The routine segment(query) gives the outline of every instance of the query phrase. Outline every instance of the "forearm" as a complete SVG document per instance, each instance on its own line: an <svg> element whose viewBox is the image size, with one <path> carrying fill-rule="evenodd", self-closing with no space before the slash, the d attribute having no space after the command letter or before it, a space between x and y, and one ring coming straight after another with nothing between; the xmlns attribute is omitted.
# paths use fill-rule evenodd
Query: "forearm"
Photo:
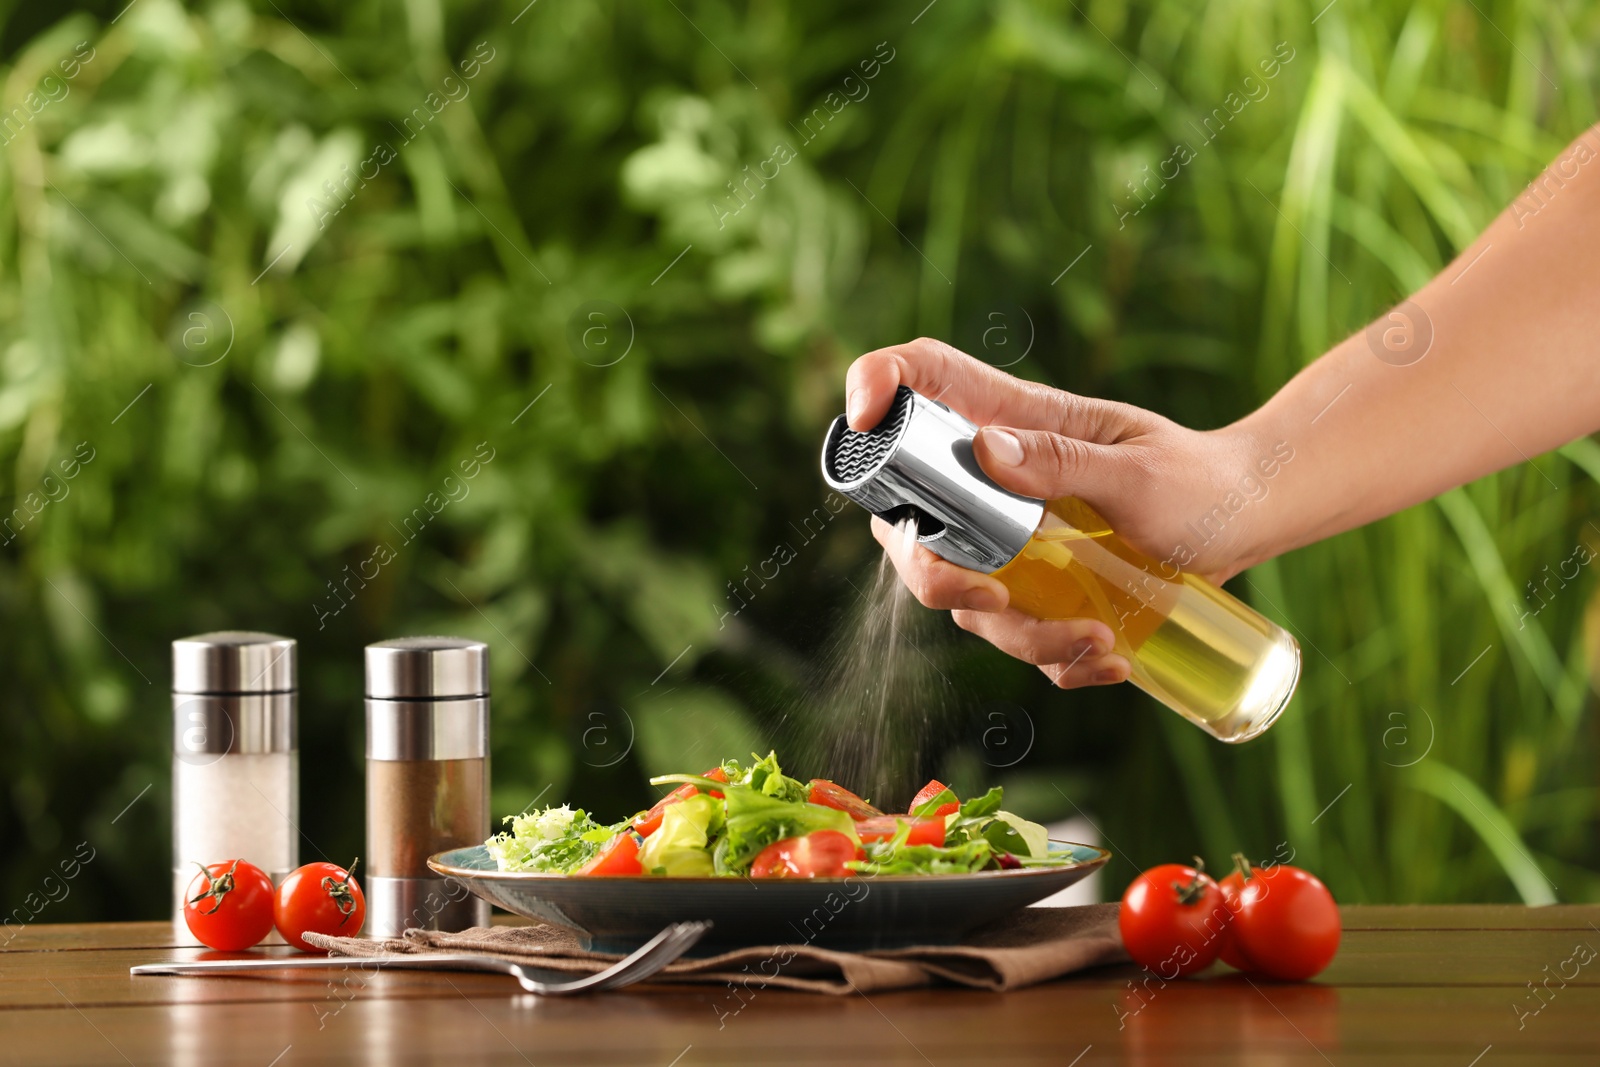
<svg viewBox="0 0 1600 1067"><path fill-rule="evenodd" d="M1370 330L1349 338L1295 377L1261 409L1226 431L1256 442L1287 441L1296 452L1273 491L1275 505L1264 512L1255 557L1266 558L1386 515L1600 429L1600 126L1585 133L1445 271Z"/></svg>

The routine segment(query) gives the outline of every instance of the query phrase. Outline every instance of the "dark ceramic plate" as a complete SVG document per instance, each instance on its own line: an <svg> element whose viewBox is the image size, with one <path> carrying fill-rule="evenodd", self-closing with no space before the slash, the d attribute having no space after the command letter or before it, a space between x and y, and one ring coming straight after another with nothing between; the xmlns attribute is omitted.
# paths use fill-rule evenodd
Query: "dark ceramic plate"
<svg viewBox="0 0 1600 1067"><path fill-rule="evenodd" d="M515 914L576 929L595 951L628 951L646 941L672 922L710 919L714 925L697 952L747 945L808 943L847 949L888 948L956 942L964 933L1070 886L1105 864L1112 854L1096 847L1051 841L1051 852L1073 861L1060 867L945 875L753 880L744 878L619 876L577 877L553 874L500 872L483 845L448 851L430 857L429 866L435 871L461 880L473 893Z"/></svg>

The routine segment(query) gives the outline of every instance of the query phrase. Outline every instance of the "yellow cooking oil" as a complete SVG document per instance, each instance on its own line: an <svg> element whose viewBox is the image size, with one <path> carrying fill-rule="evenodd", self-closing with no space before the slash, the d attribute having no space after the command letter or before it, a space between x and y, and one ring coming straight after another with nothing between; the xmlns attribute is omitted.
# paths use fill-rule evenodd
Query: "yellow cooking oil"
<svg viewBox="0 0 1600 1067"><path fill-rule="evenodd" d="M1034 535L1015 558L993 575L1009 588L1011 605L1039 619L1098 618L1116 633L1116 652L1129 660L1134 684L1223 741L1240 742L1259 735L1278 716L1294 691L1300 668L1300 651L1291 635L1210 582L1193 575L1177 573L1127 546L1092 508L1073 497L1050 501Z"/></svg>

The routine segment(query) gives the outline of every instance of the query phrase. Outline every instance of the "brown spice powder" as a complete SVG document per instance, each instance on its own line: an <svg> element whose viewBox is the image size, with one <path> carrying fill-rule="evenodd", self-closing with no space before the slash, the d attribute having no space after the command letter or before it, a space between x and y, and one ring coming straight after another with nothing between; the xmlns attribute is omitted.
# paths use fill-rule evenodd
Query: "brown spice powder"
<svg viewBox="0 0 1600 1067"><path fill-rule="evenodd" d="M483 758L451 760L367 761L367 844L370 875L409 878L432 876L426 862L429 856L440 851L480 844L489 836L488 795L488 760Z"/></svg>

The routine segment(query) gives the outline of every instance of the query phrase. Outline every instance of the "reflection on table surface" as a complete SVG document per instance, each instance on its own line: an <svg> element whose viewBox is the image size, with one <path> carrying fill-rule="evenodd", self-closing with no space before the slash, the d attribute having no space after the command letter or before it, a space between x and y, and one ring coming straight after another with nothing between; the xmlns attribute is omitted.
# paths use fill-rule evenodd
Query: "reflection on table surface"
<svg viewBox="0 0 1600 1067"><path fill-rule="evenodd" d="M1543 972L1571 956L1575 942L1600 946L1600 906L1570 905L1537 909L1510 906L1346 907L1342 953L1317 982L1294 985L1261 982L1217 968L1202 978L1164 983L1129 964L1002 995L941 988L868 996L831 997L753 988L742 1011L719 1024L716 1007L729 992L721 985L635 987L609 994L547 999L523 994L509 978L461 973L304 971L223 977L129 977L132 964L198 956L197 950L176 946L167 923L29 926L0 951L0 1061L24 1063L288 1066L298 1063L406 1064L430 1061L611 1064L838 1064L1149 1063L1432 1064L1465 1067L1491 1045L1495 1063L1591 1063L1600 1013L1600 985L1585 973L1555 991L1520 1030L1514 1007Z"/></svg>

